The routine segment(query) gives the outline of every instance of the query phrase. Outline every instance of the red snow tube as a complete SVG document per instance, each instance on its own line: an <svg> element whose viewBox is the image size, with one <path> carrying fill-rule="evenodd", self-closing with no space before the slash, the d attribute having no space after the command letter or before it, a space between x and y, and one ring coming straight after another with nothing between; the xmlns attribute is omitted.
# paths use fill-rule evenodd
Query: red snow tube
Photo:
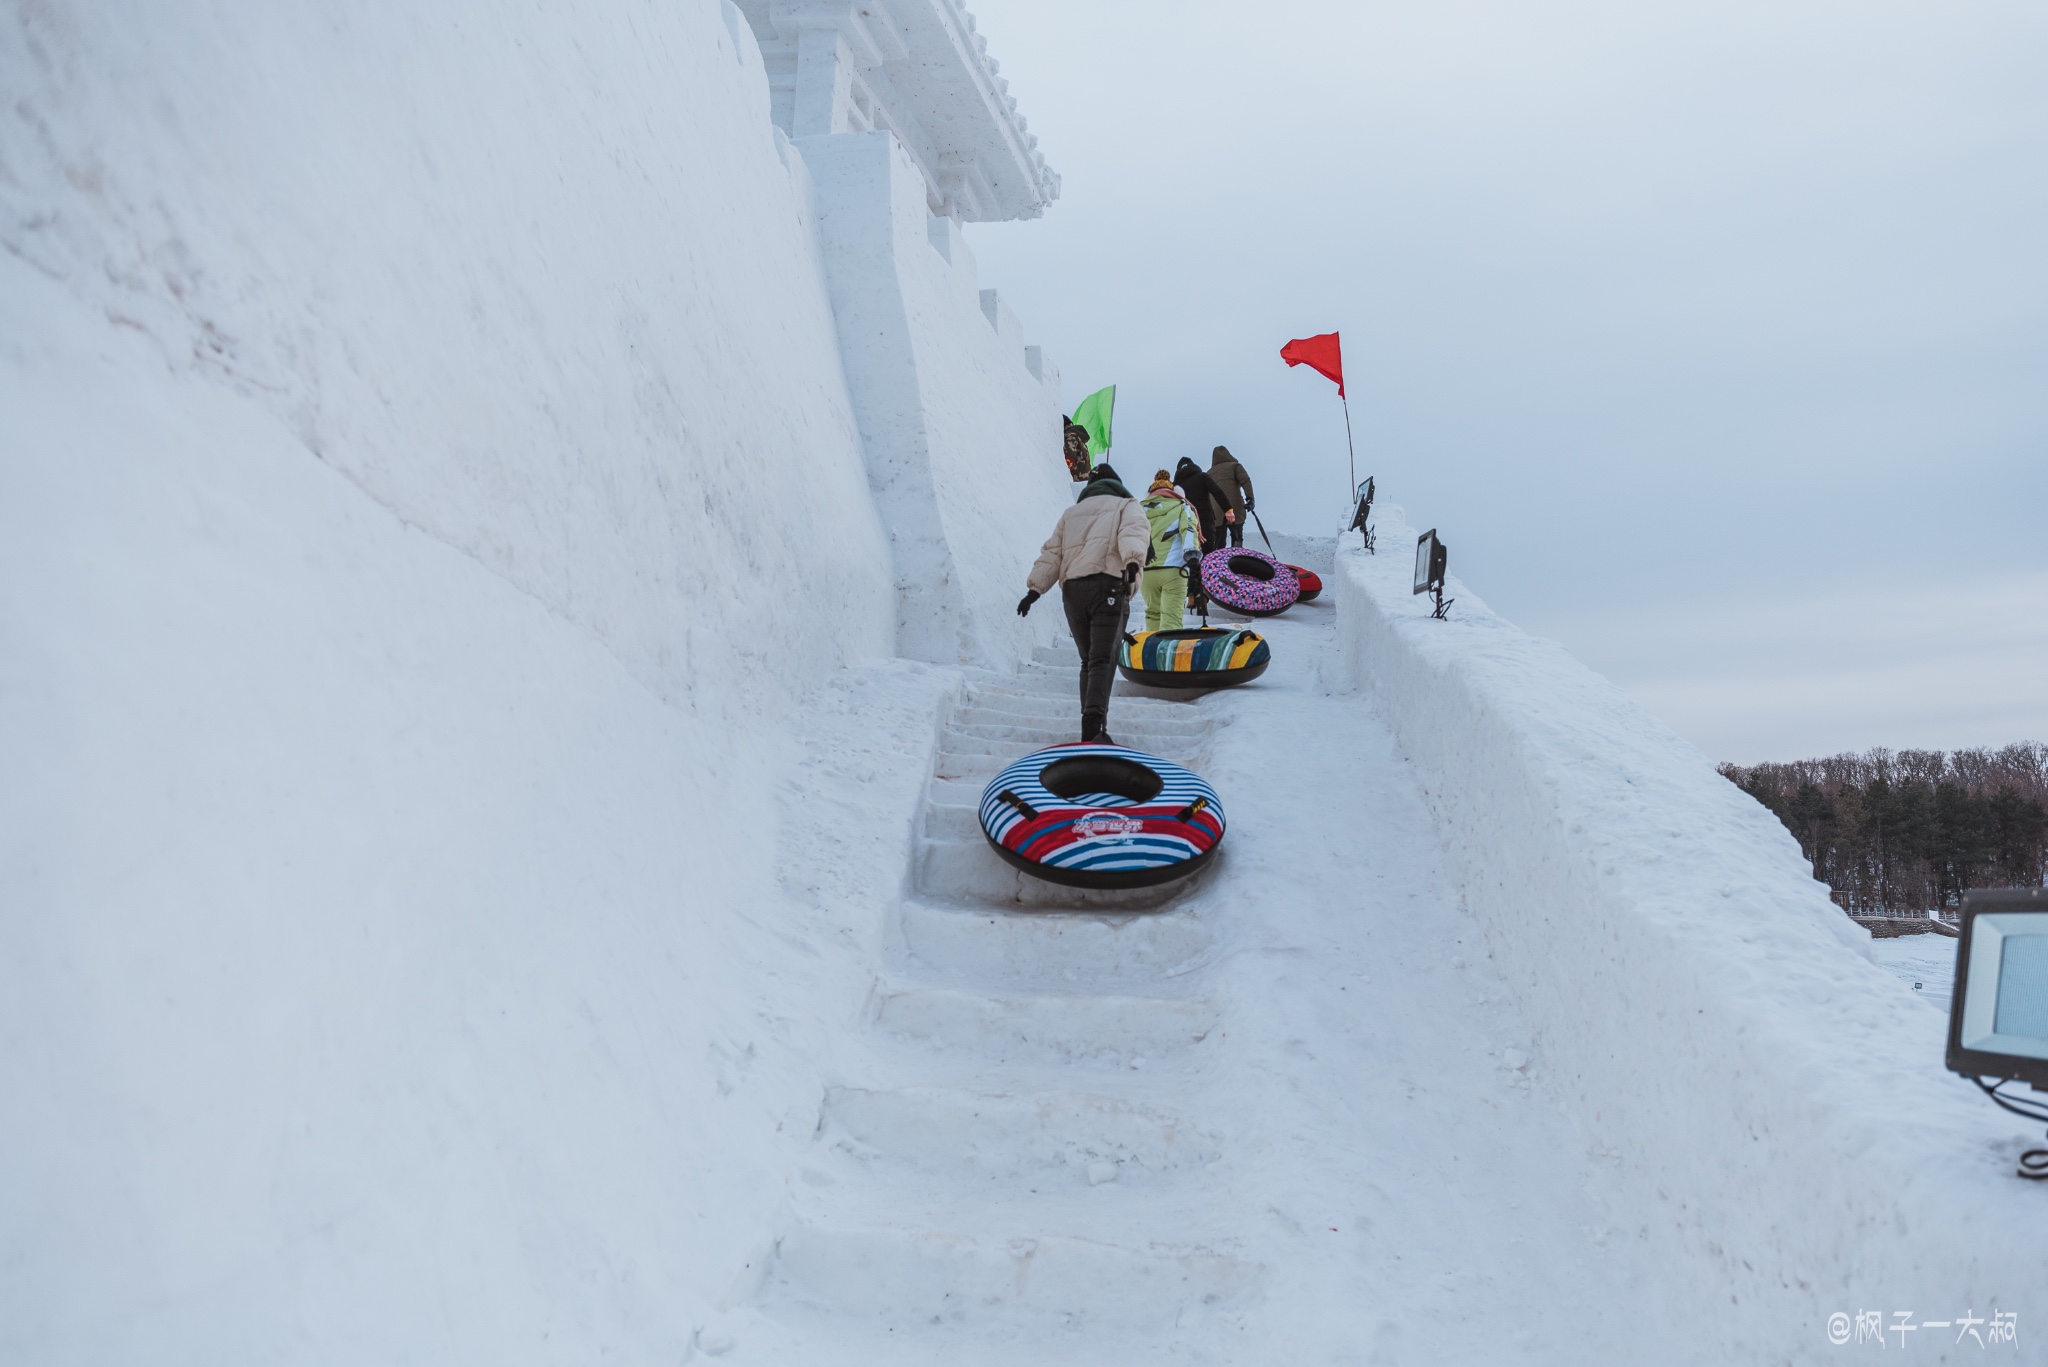
<svg viewBox="0 0 2048 1367"><path fill-rule="evenodd" d="M1211 600L1229 610L1245 616L1259 617L1279 614L1295 603L1301 592L1293 570L1270 555L1247 548L1226 548L1209 552L1201 562L1202 588Z"/></svg>
<svg viewBox="0 0 2048 1367"><path fill-rule="evenodd" d="M1318 574L1299 566L1290 565L1286 567L1293 572L1299 586L1299 601L1306 602L1313 600L1321 593L1323 585Z"/></svg>

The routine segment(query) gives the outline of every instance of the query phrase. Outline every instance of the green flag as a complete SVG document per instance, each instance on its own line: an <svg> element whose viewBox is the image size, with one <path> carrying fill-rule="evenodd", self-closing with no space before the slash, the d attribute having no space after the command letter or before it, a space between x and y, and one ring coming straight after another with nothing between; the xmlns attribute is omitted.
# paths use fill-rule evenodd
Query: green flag
<svg viewBox="0 0 2048 1367"><path fill-rule="evenodd" d="M1112 442L1111 422L1115 395L1115 386L1111 385L1088 396L1074 410L1073 421L1089 433L1089 453L1091 458L1100 457L1110 449Z"/></svg>

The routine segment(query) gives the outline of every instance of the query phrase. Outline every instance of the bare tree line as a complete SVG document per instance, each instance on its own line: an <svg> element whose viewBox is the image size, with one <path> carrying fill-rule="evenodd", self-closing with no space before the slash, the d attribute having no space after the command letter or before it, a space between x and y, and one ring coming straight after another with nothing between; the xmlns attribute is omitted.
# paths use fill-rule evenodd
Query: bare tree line
<svg viewBox="0 0 2048 1367"><path fill-rule="evenodd" d="M1871 751L1782 763L1720 766L1720 772L1775 813L1798 840L1815 873L1845 910L1861 915L1912 915L1957 906L1968 887L2041 885L2048 856L2048 745L2025 742L1992 749Z"/></svg>

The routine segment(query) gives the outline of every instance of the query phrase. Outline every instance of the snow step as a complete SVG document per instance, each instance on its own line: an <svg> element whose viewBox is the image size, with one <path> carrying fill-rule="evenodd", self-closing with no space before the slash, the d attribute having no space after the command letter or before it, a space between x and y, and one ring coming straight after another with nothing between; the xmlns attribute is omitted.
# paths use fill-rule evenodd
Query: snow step
<svg viewBox="0 0 2048 1367"><path fill-rule="evenodd" d="M909 987L881 991L875 1002L875 1023L884 1030L942 1047L974 1051L997 1062L1085 1063L1119 1071L1156 1066L1207 1040L1217 1024L1217 1008L1208 999L1141 995L1052 993L995 995L947 988Z"/></svg>
<svg viewBox="0 0 2048 1367"><path fill-rule="evenodd" d="M1078 671L1072 671L1059 680L1056 687L1045 682L1051 675L1035 681L1035 686L968 684L956 706L996 705L1035 709L1055 705L1079 707ZM1204 709L1192 704L1179 701L1179 694L1133 698L1129 705L1140 710L1176 714L1192 718L1204 716Z"/></svg>
<svg viewBox="0 0 2048 1367"><path fill-rule="evenodd" d="M1068 689L1072 690L1080 665L1079 655L1070 654L1060 661L1031 661L1012 673L983 675L976 681L982 685L1018 690L1032 690L1045 688L1054 681L1063 681Z"/></svg>
<svg viewBox="0 0 2048 1367"><path fill-rule="evenodd" d="M1060 696L1028 698L1013 695L994 697L986 695L970 696L955 707L955 717L987 714L1025 718L1047 722L1072 721L1078 720L1079 702L1077 694L1070 690Z"/></svg>
<svg viewBox="0 0 2048 1367"><path fill-rule="evenodd" d="M1204 1168L1222 1156L1219 1143L1171 1111L1124 1098L1091 1092L981 1093L941 1087L874 1089L839 1087L827 1092L823 1118L823 1140L865 1164L894 1167L986 1187L990 1182L1020 1187L1026 1178L1035 1192L1142 1182L1181 1170Z"/></svg>
<svg viewBox="0 0 2048 1367"><path fill-rule="evenodd" d="M946 749L942 747L936 759L934 778L939 781L970 781L983 785L1017 756L1002 757L990 754L958 753Z"/></svg>
<svg viewBox="0 0 2048 1367"><path fill-rule="evenodd" d="M983 837L977 804L932 801L926 805L920 833L925 839L935 841L967 842ZM972 788L978 798L980 788Z"/></svg>
<svg viewBox="0 0 2048 1367"><path fill-rule="evenodd" d="M1038 749L1078 739L1077 729L1070 727L1029 729L1012 725L971 731L950 726L942 738L944 751L958 755L996 755L1005 757L1004 763Z"/></svg>
<svg viewBox="0 0 2048 1367"><path fill-rule="evenodd" d="M1154 887L1123 890L1089 889L1059 884L1024 873L1004 861L979 832L978 816L973 834L950 839L935 831L919 841L916 853L916 889L926 897L973 906L1087 911L1092 909L1149 910L1185 894L1200 877L1199 873Z"/></svg>
<svg viewBox="0 0 2048 1367"><path fill-rule="evenodd" d="M980 755L1000 756L1004 765L1045 747L1078 740L1078 733L1070 728L1028 731L1023 728L1002 728L995 736L949 729L942 739L942 751L957 756ZM1124 727L1113 733L1118 742L1151 753L1166 751L1184 754L1205 738L1157 734L1139 727Z"/></svg>
<svg viewBox="0 0 2048 1367"><path fill-rule="evenodd" d="M967 910L914 901L903 904L899 923L903 948L913 962L944 973L1017 986L1156 982L1197 966L1212 946L1213 935L1201 918L1182 910L1119 915L1102 912L1070 914ZM1107 897L1132 895L1059 888L1069 896Z"/></svg>
<svg viewBox="0 0 2048 1367"><path fill-rule="evenodd" d="M773 1318L800 1323L826 1317L836 1331L862 1328L896 1338L935 1331L965 1330L1001 1341L1011 1333L1154 1334L1190 1329L1203 1319L1224 1314L1259 1283L1262 1268L1229 1250L1203 1245L1124 1246L1062 1236L1011 1239L899 1228L829 1229L805 1225L783 1234L763 1291L762 1306ZM1056 1339L1043 1360L1058 1360Z"/></svg>
<svg viewBox="0 0 2048 1367"><path fill-rule="evenodd" d="M971 811L977 810L980 799L986 785L986 779L934 777L929 786L927 799L928 807L944 805L958 805L967 807Z"/></svg>
<svg viewBox="0 0 2048 1367"><path fill-rule="evenodd" d="M1079 694L1071 684L1058 690L1027 694L1008 692L997 694L981 691L968 693L955 706L954 715L983 711L1056 720L1078 718ZM1150 690L1144 695L1121 695L1112 712L1112 718L1133 716L1176 721L1192 725L1209 726L1215 723L1212 715L1164 690Z"/></svg>
<svg viewBox="0 0 2048 1367"><path fill-rule="evenodd" d="M957 712L947 725L948 730L1013 727L1070 731L1078 727L1078 711L1072 704L1065 705L1036 712L996 708L980 705ZM1111 723L1117 729L1141 728L1154 734L1198 737L1213 734L1214 727L1201 718L1176 716L1161 709L1143 709L1128 706L1112 710Z"/></svg>

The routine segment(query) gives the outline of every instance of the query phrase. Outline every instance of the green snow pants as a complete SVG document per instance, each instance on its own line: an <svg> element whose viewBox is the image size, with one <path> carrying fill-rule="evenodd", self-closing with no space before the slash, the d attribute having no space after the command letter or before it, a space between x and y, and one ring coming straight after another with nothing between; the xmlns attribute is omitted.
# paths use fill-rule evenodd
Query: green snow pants
<svg viewBox="0 0 2048 1367"><path fill-rule="evenodd" d="M1142 594L1145 607L1145 631L1174 630L1182 628L1188 591L1188 575L1179 567L1146 568L1142 577Z"/></svg>

